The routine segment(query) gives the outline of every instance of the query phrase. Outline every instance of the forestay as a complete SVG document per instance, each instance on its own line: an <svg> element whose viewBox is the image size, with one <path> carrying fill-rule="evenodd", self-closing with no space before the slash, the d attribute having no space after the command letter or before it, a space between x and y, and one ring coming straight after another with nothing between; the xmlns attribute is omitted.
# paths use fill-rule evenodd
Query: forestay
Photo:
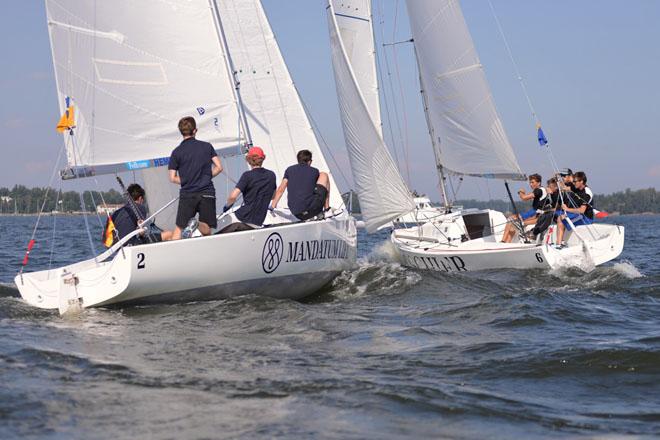
<svg viewBox="0 0 660 440"><path fill-rule="evenodd" d="M259 0L216 0L227 39L231 58L237 71L237 77L240 82L241 95L254 144L262 147L267 157L264 166L275 172L279 182L288 166L296 163L296 152L301 149L309 149L313 154L313 165L323 171L330 171L278 46L261 4ZM330 173L331 185L330 204L334 207L343 206L343 200ZM286 196L279 205L286 206Z"/></svg>
<svg viewBox="0 0 660 440"><path fill-rule="evenodd" d="M120 164L114 170L140 169L157 165L165 165L172 150L181 141L176 125L181 116L194 115L198 123L198 137L211 142L217 149L234 147L238 153L242 139L239 129L239 117L232 84L228 73L208 0L142 0L84 1L74 0L46 0L48 22L60 104L60 109L64 111L65 97L69 97L76 109L76 127L74 138L65 133L69 166L94 167L97 172L105 166Z"/></svg>
<svg viewBox="0 0 660 440"><path fill-rule="evenodd" d="M462 13L458 0L407 0L407 7L423 89L427 99L430 130L436 137L435 141L439 163L446 171L457 174L496 178L525 179L523 175L496 109L484 72Z"/></svg>
<svg viewBox="0 0 660 440"><path fill-rule="evenodd" d="M415 206L409 191L398 172L397 168L386 147L380 132L370 114L369 108L362 93L361 88L352 68L342 37L339 33L338 24L332 0L328 7L328 17L334 72L342 123L354 181L366 227L368 232L373 232L380 226L401 215L414 210Z"/></svg>

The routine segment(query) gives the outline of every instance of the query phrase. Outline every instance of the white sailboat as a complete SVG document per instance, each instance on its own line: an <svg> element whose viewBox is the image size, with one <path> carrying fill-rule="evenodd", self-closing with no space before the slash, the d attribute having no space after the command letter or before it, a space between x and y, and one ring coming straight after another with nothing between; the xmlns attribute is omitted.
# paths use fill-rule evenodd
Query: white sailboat
<svg viewBox="0 0 660 440"><path fill-rule="evenodd" d="M484 73L458 2L454 0L407 0L407 7L419 71L425 113L446 206L431 213L435 217L412 227L396 227L391 235L391 241L400 253L404 264L416 268L452 272L505 268L553 268L561 266L577 266L587 270L617 257L623 249L624 231L622 226L601 224L577 227L566 234L567 248L558 250L551 246L555 233L552 228L532 244L517 236L513 243L500 243L507 220L502 213L490 210L452 208L448 205L444 183L446 174L490 178L525 180L498 114ZM346 88L338 85L351 80L338 66L343 62L337 54L342 38L355 38L351 32L343 32L336 19L330 27L334 69L349 155L359 152L362 145L351 140L346 130L347 124L354 131L360 130L344 122L355 120L360 107L341 105ZM351 3L351 8L369 11L367 0ZM408 210L401 218L419 220L418 212ZM329 12L337 15L338 2L330 0ZM360 77L353 76L355 88L361 89ZM354 177L369 168L353 169ZM358 197L364 196L358 187ZM387 151L383 142L380 149Z"/></svg>
<svg viewBox="0 0 660 440"><path fill-rule="evenodd" d="M178 188L167 181L167 158L180 140L175 125L180 117L194 114L198 122L198 138L211 141L221 157L241 156L247 143L261 146L267 155L266 165L280 180L287 166L295 162L296 151L302 147L313 151L315 167L329 170L259 0L199 0L84 2L73 0L46 0L49 30L61 109L75 111L76 127L63 134L69 164L62 177L73 178L133 170L143 175L149 202L159 225L172 226ZM322 220L298 222L284 206L268 215L263 229L136 246L124 246L137 230L100 255L88 260L55 269L19 274L14 280L24 300L36 307L63 311L74 308L133 303L178 302L214 299L250 294L297 299L313 293L355 262L357 239L355 221L347 212L333 180L330 197L333 215ZM228 220L220 215L219 228Z"/></svg>

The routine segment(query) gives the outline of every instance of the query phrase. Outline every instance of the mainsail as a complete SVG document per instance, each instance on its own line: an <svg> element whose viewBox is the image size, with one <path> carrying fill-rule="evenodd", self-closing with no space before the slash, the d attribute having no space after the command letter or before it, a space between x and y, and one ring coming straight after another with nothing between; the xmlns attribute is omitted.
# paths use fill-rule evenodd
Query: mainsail
<svg viewBox="0 0 660 440"><path fill-rule="evenodd" d="M362 84L356 76L344 43L342 31L339 27L333 1L330 0L327 10L330 34L333 66L342 123L354 181L367 231L372 233L380 226L401 215L414 210L415 206L410 193L399 173L395 164L384 143L380 128L372 117L373 113L366 100L361 88ZM362 26L359 31L372 33L369 21L369 27ZM360 41L360 36L351 35L352 41ZM361 62L361 70L368 71L365 65ZM343 13L342 19L350 19ZM361 20L365 17L358 17L354 20ZM373 56L370 60L373 67ZM373 38L371 42L373 49Z"/></svg>
<svg viewBox="0 0 660 440"><path fill-rule="evenodd" d="M78 0L46 0L47 14L60 106L63 112L67 96L76 107L76 126L73 137L64 133L69 167L88 167L98 173L105 169L115 172L164 165L172 150L181 140L175 125L181 116L194 115L198 123L198 137L210 141L217 149L230 148L237 152L243 140L239 127L239 117L232 84L224 59L208 0L168 1L143 0L115 0L111 2L82 2Z"/></svg>
<svg viewBox="0 0 660 440"><path fill-rule="evenodd" d="M520 168L497 111L484 72L462 13L458 0L407 0L407 7L420 73L421 83L427 106L429 128L432 133L438 166L451 173L493 178L525 179Z"/></svg>
<svg viewBox="0 0 660 440"><path fill-rule="evenodd" d="M243 104L254 144L262 147L267 155L266 166L276 172L279 180L288 166L296 163L296 151L309 148L313 154L313 164L324 172L329 170L259 0L158 0L98 2L81 2L77 0L46 0L49 27L61 110L67 97L76 110L75 137L65 133L69 167L84 170L78 174L141 170L151 208L163 205L176 195L177 187L168 183L166 166L170 153L180 142L176 124L180 117L192 114L198 121L198 138L208 141L227 155L240 154L242 145L246 142L245 130L242 126L233 77L240 82ZM331 177L331 206L338 207L343 205L339 190ZM160 225L170 227L175 206L158 216ZM224 30L229 53L225 53L220 34L220 26ZM229 72L227 56L233 59L235 72Z"/></svg>

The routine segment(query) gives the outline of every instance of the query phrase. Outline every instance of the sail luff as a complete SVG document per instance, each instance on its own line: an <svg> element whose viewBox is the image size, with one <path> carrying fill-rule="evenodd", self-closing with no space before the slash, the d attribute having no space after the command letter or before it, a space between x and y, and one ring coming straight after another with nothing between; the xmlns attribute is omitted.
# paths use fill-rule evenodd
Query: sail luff
<svg viewBox="0 0 660 440"><path fill-rule="evenodd" d="M524 178L498 113L480 61L459 4L458 0L406 0L407 7L421 79L428 104L428 117L434 133L435 151L440 152L439 161L444 171L454 174L493 178Z"/></svg>
<svg viewBox="0 0 660 440"><path fill-rule="evenodd" d="M327 11L332 53L333 68L342 124L354 182L365 224L368 232L375 232L378 227L406 213L413 211L415 207L411 194L400 175L394 162L372 117L352 67L340 34L332 0L328 1Z"/></svg>

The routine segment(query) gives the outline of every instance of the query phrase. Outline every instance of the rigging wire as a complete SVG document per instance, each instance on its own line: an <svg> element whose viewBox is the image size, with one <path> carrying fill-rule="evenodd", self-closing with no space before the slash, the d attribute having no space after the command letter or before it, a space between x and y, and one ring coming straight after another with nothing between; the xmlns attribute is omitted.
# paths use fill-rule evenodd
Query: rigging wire
<svg viewBox="0 0 660 440"><path fill-rule="evenodd" d="M392 100L395 121L402 152L405 153L405 148L404 144L400 119L397 101L395 97L396 95L392 78L392 74L387 51L383 48L383 55L388 79L388 83ZM384 26L381 26L381 40L385 41L385 35ZM410 177L407 173L406 180L410 188ZM389 128L393 131L393 127L391 124ZM393 144L393 148L396 148L396 144ZM380 23L384 23L384 20Z"/></svg>

